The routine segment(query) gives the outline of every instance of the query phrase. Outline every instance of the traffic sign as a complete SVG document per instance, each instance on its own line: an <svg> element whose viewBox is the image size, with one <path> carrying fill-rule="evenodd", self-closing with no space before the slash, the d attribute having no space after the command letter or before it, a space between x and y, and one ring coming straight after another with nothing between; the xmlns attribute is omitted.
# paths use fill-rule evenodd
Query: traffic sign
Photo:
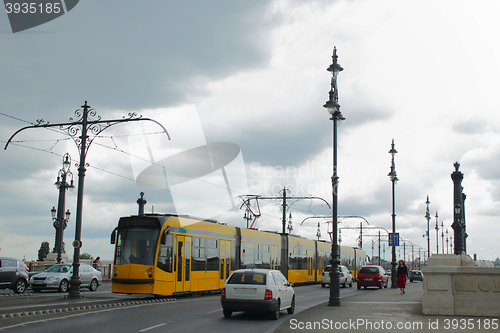
<svg viewBox="0 0 500 333"><path fill-rule="evenodd" d="M389 246L399 246L399 233L389 233Z"/></svg>

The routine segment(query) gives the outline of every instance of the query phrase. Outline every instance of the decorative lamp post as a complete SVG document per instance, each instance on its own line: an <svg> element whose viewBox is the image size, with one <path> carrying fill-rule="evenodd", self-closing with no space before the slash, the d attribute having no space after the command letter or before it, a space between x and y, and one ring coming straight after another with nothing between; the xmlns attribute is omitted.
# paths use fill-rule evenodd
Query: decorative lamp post
<svg viewBox="0 0 500 333"><path fill-rule="evenodd" d="M435 228L436 232L436 250L437 250L436 254L439 254L439 232L438 217L438 213L436 210L436 216L435 214L436 220Z"/></svg>
<svg viewBox="0 0 500 333"><path fill-rule="evenodd" d="M426 205L426 213L425 217L427 221L427 234L426 232L427 240L427 251L428 259L430 256L430 220L431 218L429 210L429 206L430 202L429 200L429 196L427 196Z"/></svg>
<svg viewBox="0 0 500 333"><path fill-rule="evenodd" d="M70 155L67 152L63 157L63 167L58 172L57 180L54 185L59 189L58 207L57 211L54 206L51 211L53 221L53 225L56 230L55 241L55 245L52 253L57 253L57 263L61 263L63 250L62 247L64 230L66 229L70 214L69 209L65 214L65 194L67 189L73 190L75 188L72 171L70 171L71 159ZM68 185L67 178L70 177L70 182Z"/></svg>
<svg viewBox="0 0 500 333"><path fill-rule="evenodd" d="M446 229L446 254L449 254L449 240L448 229Z"/></svg>
<svg viewBox="0 0 500 333"><path fill-rule="evenodd" d="M394 138L392 141L390 153L392 157L391 162L391 170L388 175L392 183L392 233L395 234L396 232L396 225L395 202L395 186L398 181L397 174L395 168L395 154L398 153L395 149ZM392 254L391 269L392 273L391 278L391 288L397 288L397 282L396 277L397 273L396 256L396 251L394 243L392 249Z"/></svg>
<svg viewBox="0 0 500 333"><path fill-rule="evenodd" d="M462 231L460 218L461 214L461 208L460 204L456 203L454 207L454 215L455 221L453 225L451 226L454 228L455 232L455 243L454 250L455 248L454 254L461 254L463 251L463 235Z"/></svg>
<svg viewBox="0 0 500 333"><path fill-rule="evenodd" d="M463 179L463 173L458 170L461 165L457 162L454 163L455 171L451 175L453 183L454 211L454 221L452 227L454 230L454 254L461 254L465 251L464 242L464 233L462 219L462 211L463 195L462 191L463 189L461 183Z"/></svg>
<svg viewBox="0 0 500 333"><path fill-rule="evenodd" d="M72 276L69 282L70 290L67 296L70 298L81 298L80 290L81 281L79 273L80 262L81 234L83 214L84 182L87 164L86 159L87 153L94 139L106 129L117 124L128 122L143 121L150 121L155 123L161 127L167 136L168 140L170 140L168 133L162 124L152 119L139 116L134 112L129 112L128 117L124 116L122 119L104 120L98 115L96 111L90 107L85 100L85 104L81 106L82 108L75 111L74 113L77 118L77 121L70 117L69 122L61 123L49 123L42 119L37 119L37 124L19 129L8 140L4 148L5 151L13 138L19 133L27 129L40 128L52 128L70 136L74 140L79 152L78 175L77 203L76 214L75 239L72 244L74 248L73 261L73 271Z"/></svg>
<svg viewBox="0 0 500 333"><path fill-rule="evenodd" d="M290 235L293 229L292 220L292 215L290 212L289 216L287 230L288 228L288 232Z"/></svg>
<svg viewBox="0 0 500 333"><path fill-rule="evenodd" d="M320 225L319 221L317 227L317 234L316 232L317 240L319 241L321 236Z"/></svg>
<svg viewBox="0 0 500 333"><path fill-rule="evenodd" d="M337 164L337 127L344 118L340 111L340 106L338 102L338 94L337 79L338 75L343 69L337 62L338 57L336 47L334 47L332 59L332 63L327 70L332 73L331 84L331 88L329 92L329 100L323 105L328 111L331 116L330 120L332 120L333 126L333 175L331 179L332 183L332 239L330 285L330 289L329 306L340 306L340 275L339 271L340 257L338 242L338 185Z"/></svg>
<svg viewBox="0 0 500 333"><path fill-rule="evenodd" d="M442 220L441 225L441 232L442 248L442 253L443 255L445 250L444 241L444 224Z"/></svg>

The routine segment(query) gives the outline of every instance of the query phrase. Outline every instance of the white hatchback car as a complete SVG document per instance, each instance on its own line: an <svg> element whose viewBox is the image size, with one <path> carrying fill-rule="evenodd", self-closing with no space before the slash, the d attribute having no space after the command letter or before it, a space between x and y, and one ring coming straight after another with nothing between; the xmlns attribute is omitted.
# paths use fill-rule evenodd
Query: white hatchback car
<svg viewBox="0 0 500 333"><path fill-rule="evenodd" d="M223 308L223 313L226 318L230 317L233 311L257 311L272 312L272 319L278 319L280 315L280 311L286 309L289 314L293 314L295 307L295 294L292 286L280 271L267 269L240 269L233 272L227 280L224 285L221 292L221 304Z"/></svg>
<svg viewBox="0 0 500 333"><path fill-rule="evenodd" d="M345 288L348 284L350 288L351 287L353 286L353 279L352 275L346 266L340 265L339 264L340 278L340 285ZM329 264L325 269L322 276L321 285L323 288L327 283L329 286L330 282L330 273L331 267Z"/></svg>

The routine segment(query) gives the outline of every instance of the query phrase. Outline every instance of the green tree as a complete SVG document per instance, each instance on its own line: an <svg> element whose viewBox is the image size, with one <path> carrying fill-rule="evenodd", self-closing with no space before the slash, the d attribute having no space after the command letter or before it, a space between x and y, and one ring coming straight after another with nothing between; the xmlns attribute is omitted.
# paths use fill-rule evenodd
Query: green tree
<svg viewBox="0 0 500 333"><path fill-rule="evenodd" d="M43 242L42 242L39 250L38 251L38 259L39 261L43 261L46 257L50 251L49 243L45 241Z"/></svg>
<svg viewBox="0 0 500 333"><path fill-rule="evenodd" d="M80 255L80 259L88 259L93 260L93 257L88 253L81 253Z"/></svg>

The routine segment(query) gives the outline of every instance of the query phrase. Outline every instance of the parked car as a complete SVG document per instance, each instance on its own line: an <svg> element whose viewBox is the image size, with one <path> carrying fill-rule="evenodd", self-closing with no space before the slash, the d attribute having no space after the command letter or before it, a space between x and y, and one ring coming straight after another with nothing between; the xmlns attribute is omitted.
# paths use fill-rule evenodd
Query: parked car
<svg viewBox="0 0 500 333"><path fill-rule="evenodd" d="M27 287L28 283L28 268L23 261L14 258L10 258L0 257L0 289L12 289L15 293L19 294L24 293Z"/></svg>
<svg viewBox="0 0 500 333"><path fill-rule="evenodd" d="M264 311L272 313L272 319L278 319L280 315L280 311L286 309L289 314L293 314L295 307L295 293L291 285L280 271L267 269L240 269L233 272L227 280L222 289L221 294L221 303L223 310L224 317L229 318L233 312L240 311Z"/></svg>
<svg viewBox="0 0 500 333"><path fill-rule="evenodd" d="M383 267L379 266L368 266L362 266L358 273L357 285L357 289L361 289L361 286L365 288L369 286L379 287L380 289L387 288L388 282L388 277Z"/></svg>
<svg viewBox="0 0 500 333"><path fill-rule="evenodd" d="M422 272L417 270L413 270L415 271L411 271L409 275L410 282L413 282L414 280L419 281L423 281L423 278L424 276Z"/></svg>
<svg viewBox="0 0 500 333"><path fill-rule="evenodd" d="M71 264L55 264L43 272L32 276L29 282L31 287L34 292L39 292L43 289L56 289L62 292L66 292L69 291L69 281L73 274L73 268ZM102 282L101 272L93 268L87 264L80 264L80 270L79 274L81 281L80 287L86 287L91 291L95 291Z"/></svg>
<svg viewBox="0 0 500 333"><path fill-rule="evenodd" d="M33 277L32 276L37 274L43 272L54 265L55 264L45 264L47 265L42 265L37 268L36 270L29 272L28 273L29 278Z"/></svg>
<svg viewBox="0 0 500 333"><path fill-rule="evenodd" d="M352 275L346 266L340 265L339 264L340 278L340 285L345 288L348 284L351 288L353 284L353 279ZM324 287L328 284L329 286L330 282L330 277L331 265L328 265L325 269L322 275L321 284L322 287Z"/></svg>

